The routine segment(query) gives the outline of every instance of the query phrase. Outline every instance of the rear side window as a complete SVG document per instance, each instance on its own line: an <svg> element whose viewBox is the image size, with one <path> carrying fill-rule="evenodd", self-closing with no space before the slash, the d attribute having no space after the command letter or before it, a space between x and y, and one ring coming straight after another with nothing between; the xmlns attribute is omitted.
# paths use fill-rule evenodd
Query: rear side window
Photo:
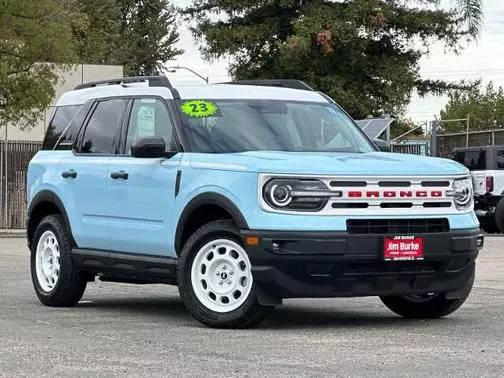
<svg viewBox="0 0 504 378"><path fill-rule="evenodd" d="M77 138L80 129L91 107L92 103L93 102L89 102L82 106L73 119L64 131L59 139L55 148L57 150L70 150L74 142Z"/></svg>
<svg viewBox="0 0 504 378"><path fill-rule="evenodd" d="M461 151L456 153L455 160L465 166L470 170L486 170L486 150L472 150L470 151Z"/></svg>
<svg viewBox="0 0 504 378"><path fill-rule="evenodd" d="M504 150L498 150L497 153L497 169L504 169Z"/></svg>
<svg viewBox="0 0 504 378"><path fill-rule="evenodd" d="M113 99L99 102L90 118L83 135L81 151L83 153L113 154L118 151L121 123L126 106L126 100L122 99Z"/></svg>
<svg viewBox="0 0 504 378"><path fill-rule="evenodd" d="M79 111L83 105L72 105L70 106L62 106L56 108L54 114L48 127L42 148L44 150L51 150L53 149L67 127L74 118Z"/></svg>

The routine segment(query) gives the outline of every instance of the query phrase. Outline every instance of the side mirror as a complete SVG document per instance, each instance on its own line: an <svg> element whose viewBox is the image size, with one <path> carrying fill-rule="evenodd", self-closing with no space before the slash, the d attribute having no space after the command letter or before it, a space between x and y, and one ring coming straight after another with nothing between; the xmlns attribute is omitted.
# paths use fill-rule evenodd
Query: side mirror
<svg viewBox="0 0 504 378"><path fill-rule="evenodd" d="M159 137L150 137L137 140L131 147L131 156L138 158L158 158L166 156L165 148L166 148L163 138Z"/></svg>
<svg viewBox="0 0 504 378"><path fill-rule="evenodd" d="M374 142L375 144L381 152L391 152L391 148L388 142L385 141L380 139L375 139Z"/></svg>

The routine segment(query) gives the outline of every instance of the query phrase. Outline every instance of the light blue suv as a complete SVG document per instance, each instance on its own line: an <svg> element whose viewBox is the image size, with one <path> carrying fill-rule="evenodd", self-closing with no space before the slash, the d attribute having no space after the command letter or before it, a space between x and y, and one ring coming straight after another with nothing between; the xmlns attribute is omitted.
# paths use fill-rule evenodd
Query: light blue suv
<svg viewBox="0 0 504 378"><path fill-rule="evenodd" d="M165 77L134 77L86 84L60 96L41 151L30 161L28 177L29 218L27 228L34 288L41 303L51 306L73 306L81 300L87 284L98 278L103 281L131 283L164 283L177 285L184 304L196 319L211 327L247 327L257 323L285 298L318 297L379 296L388 308L404 317L442 317L456 310L469 295L474 280L476 256L484 241L473 208L473 189L467 168L450 160L380 152L337 104L325 95L312 90L302 82L290 80L255 81L174 88Z"/></svg>

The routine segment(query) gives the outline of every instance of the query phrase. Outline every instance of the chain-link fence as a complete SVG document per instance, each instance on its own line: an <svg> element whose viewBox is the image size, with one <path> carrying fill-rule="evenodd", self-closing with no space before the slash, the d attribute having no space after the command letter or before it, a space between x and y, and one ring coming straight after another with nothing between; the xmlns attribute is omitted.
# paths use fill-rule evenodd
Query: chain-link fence
<svg viewBox="0 0 504 378"><path fill-rule="evenodd" d="M25 228L27 212L26 205L26 177L28 164L31 159L41 147L42 142L36 141L0 141L0 228L15 229Z"/></svg>

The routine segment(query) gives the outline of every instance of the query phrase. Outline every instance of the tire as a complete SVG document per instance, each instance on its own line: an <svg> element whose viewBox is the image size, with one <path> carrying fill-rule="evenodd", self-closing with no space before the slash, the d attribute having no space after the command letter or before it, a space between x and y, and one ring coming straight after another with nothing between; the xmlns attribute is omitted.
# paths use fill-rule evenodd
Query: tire
<svg viewBox="0 0 504 378"><path fill-rule="evenodd" d="M490 219L487 223L482 223L481 225L481 229L485 232L489 234L492 234L498 232L496 223L494 219Z"/></svg>
<svg viewBox="0 0 504 378"><path fill-rule="evenodd" d="M198 229L186 242L180 256L177 274L179 293L186 307L195 319L212 328L246 328L251 327L263 320L265 316L271 312L274 307L261 305L257 300L256 289L250 270L251 266L237 228L231 220L218 220L207 224Z"/></svg>
<svg viewBox="0 0 504 378"><path fill-rule="evenodd" d="M496 207L495 214L495 222L497 227L497 231L503 234L504 230L504 197L499 200L499 201Z"/></svg>
<svg viewBox="0 0 504 378"><path fill-rule="evenodd" d="M36 228L31 246L31 273L33 285L37 296L41 303L47 306L56 307L71 307L78 303L82 297L86 288L87 280L78 273L73 264L71 255L72 243L70 237L67 232L62 217L58 215L52 215L44 217ZM45 241L46 248L43 247ZM45 265L42 261L46 261Z"/></svg>
<svg viewBox="0 0 504 378"><path fill-rule="evenodd" d="M462 298L450 299L446 299L446 293L440 293L432 295L402 296L390 296L380 297L383 303L393 312L405 318L418 319L441 318L455 312L467 299L471 291L474 281L474 271L472 276L466 283L466 293Z"/></svg>

